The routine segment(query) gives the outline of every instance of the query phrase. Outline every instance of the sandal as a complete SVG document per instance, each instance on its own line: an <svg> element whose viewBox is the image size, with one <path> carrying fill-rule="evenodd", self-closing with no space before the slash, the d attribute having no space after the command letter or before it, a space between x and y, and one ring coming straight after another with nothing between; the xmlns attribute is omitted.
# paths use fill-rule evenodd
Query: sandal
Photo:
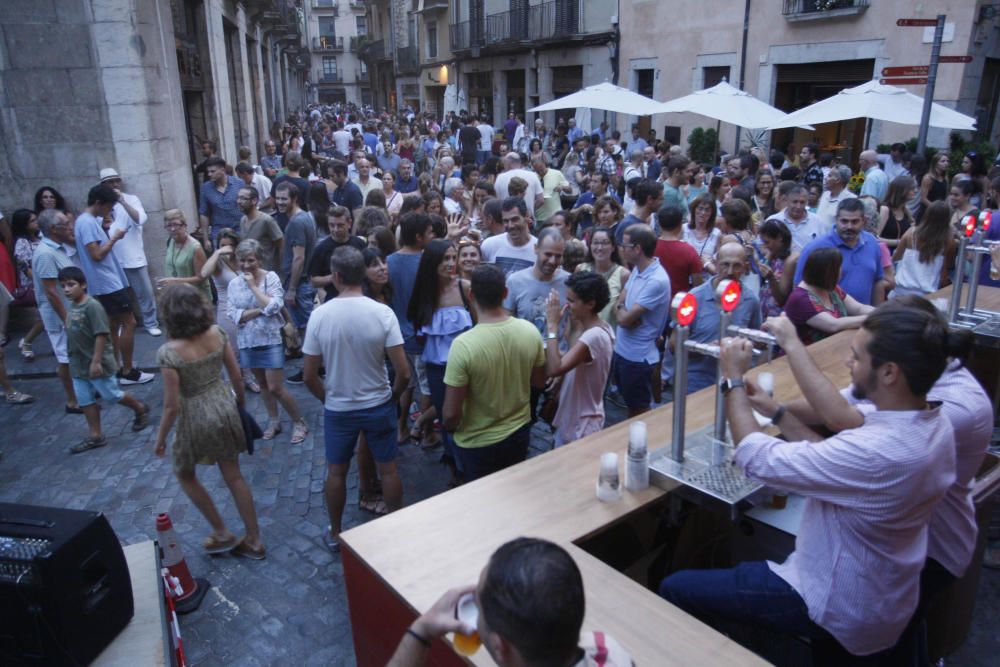
<svg viewBox="0 0 1000 667"><path fill-rule="evenodd" d="M239 541L235 535L230 535L229 539L222 540L212 534L204 539L202 545L205 552L209 554L218 554L228 552L233 550L239 545Z"/></svg>
<svg viewBox="0 0 1000 667"><path fill-rule="evenodd" d="M106 446L108 444L105 436L102 435L97 437L90 437L77 444L70 447L68 451L72 454L79 454L94 449Z"/></svg>
<svg viewBox="0 0 1000 667"><path fill-rule="evenodd" d="M332 535L332 526L328 526L327 530L324 532L323 539L324 544L330 552L335 553L340 553L341 545L338 539Z"/></svg>
<svg viewBox="0 0 1000 667"><path fill-rule="evenodd" d="M243 537L230 552L234 555L256 560L263 560L266 556L266 551L263 544L256 548L251 547L247 542L245 537Z"/></svg>
<svg viewBox="0 0 1000 667"><path fill-rule="evenodd" d="M381 516L388 514L388 510L383 498L375 493L367 497L359 499L359 509Z"/></svg>
<svg viewBox="0 0 1000 667"><path fill-rule="evenodd" d="M28 394L16 390L6 394L5 397L6 402L12 404L26 404L34 402L35 398Z"/></svg>
<svg viewBox="0 0 1000 667"><path fill-rule="evenodd" d="M303 419L293 424L293 428L292 435L290 439L290 444L299 444L303 442L309 431L308 426Z"/></svg>
<svg viewBox="0 0 1000 667"><path fill-rule="evenodd" d="M32 344L28 342L23 339L21 339L18 344L20 351L22 357L27 361L31 361L35 359L35 355L32 349Z"/></svg>
<svg viewBox="0 0 1000 667"><path fill-rule="evenodd" d="M271 422L268 426L264 431L261 437L264 440L271 440L278 434L282 432L282 428L280 422Z"/></svg>
<svg viewBox="0 0 1000 667"><path fill-rule="evenodd" d="M252 393L259 394L261 390L260 386L256 379L251 375L243 377L244 385L246 390Z"/></svg>

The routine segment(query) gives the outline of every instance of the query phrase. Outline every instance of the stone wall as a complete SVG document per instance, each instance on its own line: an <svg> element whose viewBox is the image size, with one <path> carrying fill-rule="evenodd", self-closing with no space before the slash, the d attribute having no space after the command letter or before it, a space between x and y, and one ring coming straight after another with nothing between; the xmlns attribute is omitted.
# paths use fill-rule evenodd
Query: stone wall
<svg viewBox="0 0 1000 667"><path fill-rule="evenodd" d="M137 0L4 0L0 20L0 156L0 209L7 213L18 207L31 207L34 190L47 183L60 191L73 211L81 210L101 168L113 167L123 175L126 190L140 197L150 218L145 236L152 271L160 273L166 237L162 225L162 211L174 207L184 209L191 221L197 218L170 12L166 3Z"/></svg>

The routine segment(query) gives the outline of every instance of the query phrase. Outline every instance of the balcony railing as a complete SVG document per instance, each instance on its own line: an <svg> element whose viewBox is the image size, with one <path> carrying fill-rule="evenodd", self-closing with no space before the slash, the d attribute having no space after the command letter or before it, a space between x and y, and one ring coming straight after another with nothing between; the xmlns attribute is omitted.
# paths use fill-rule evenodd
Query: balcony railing
<svg viewBox="0 0 1000 667"><path fill-rule="evenodd" d="M312 50L315 52L344 52L344 38L330 35L325 35L312 38Z"/></svg>
<svg viewBox="0 0 1000 667"><path fill-rule="evenodd" d="M867 9L870 4L870 0L784 0L782 13L788 21L815 20L860 14Z"/></svg>
<svg viewBox="0 0 1000 667"><path fill-rule="evenodd" d="M387 54L384 40L369 41L366 39L359 39L359 45L358 50L360 57L370 62L381 61L391 59Z"/></svg>
<svg viewBox="0 0 1000 667"><path fill-rule="evenodd" d="M396 58L397 72L404 75L411 74L418 74L420 69L419 56L416 46L408 46L396 49Z"/></svg>
<svg viewBox="0 0 1000 667"><path fill-rule="evenodd" d="M322 11L326 15L339 16L339 8L337 0L311 0L311 7L315 10Z"/></svg>
<svg viewBox="0 0 1000 667"><path fill-rule="evenodd" d="M369 75L368 71L356 70L356 81L358 82L365 83L369 81Z"/></svg>
<svg viewBox="0 0 1000 667"><path fill-rule="evenodd" d="M335 73L324 73L319 76L318 81L319 85L328 84L339 84L343 83L343 77L342 73L339 72Z"/></svg>
<svg viewBox="0 0 1000 667"><path fill-rule="evenodd" d="M363 12L367 11L366 4L364 0L348 0L348 3L351 9Z"/></svg>
<svg viewBox="0 0 1000 667"><path fill-rule="evenodd" d="M451 47L453 51L495 45L512 45L521 43L563 39L578 35L580 31L579 2L548 2L522 9L513 10L485 16L482 22L463 22L450 25Z"/></svg>
<svg viewBox="0 0 1000 667"><path fill-rule="evenodd" d="M446 10L449 6L449 0L424 0L423 5L423 11L428 12L436 10Z"/></svg>
<svg viewBox="0 0 1000 667"><path fill-rule="evenodd" d="M349 52L358 52L367 41L368 41L366 36L351 36L349 39Z"/></svg>

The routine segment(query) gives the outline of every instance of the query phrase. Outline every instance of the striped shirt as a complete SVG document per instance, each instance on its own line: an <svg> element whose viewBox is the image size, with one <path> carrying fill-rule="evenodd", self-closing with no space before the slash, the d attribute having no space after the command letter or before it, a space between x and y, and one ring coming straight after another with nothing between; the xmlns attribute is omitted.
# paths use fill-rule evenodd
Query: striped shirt
<svg viewBox="0 0 1000 667"><path fill-rule="evenodd" d="M769 563L770 568L802 596L812 620L833 635L851 654L868 655L895 645L919 602L919 577L927 555L927 527L932 510L955 480L955 449L952 426L939 408L919 411L875 411L868 414L862 427L847 430L820 442L786 442L759 432L746 436L736 450L736 461L748 475L767 484L807 497L794 552L781 564Z"/></svg>
<svg viewBox="0 0 1000 667"><path fill-rule="evenodd" d="M933 386L927 396L928 402L941 402L941 410L953 425L956 450L956 479L934 511L929 526L927 556L936 561L957 578L963 576L972 559L978 535L978 528L972 494L974 479L984 459L993 430L993 411L988 396L972 373L954 363ZM849 387L841 392L853 405L857 403Z"/></svg>

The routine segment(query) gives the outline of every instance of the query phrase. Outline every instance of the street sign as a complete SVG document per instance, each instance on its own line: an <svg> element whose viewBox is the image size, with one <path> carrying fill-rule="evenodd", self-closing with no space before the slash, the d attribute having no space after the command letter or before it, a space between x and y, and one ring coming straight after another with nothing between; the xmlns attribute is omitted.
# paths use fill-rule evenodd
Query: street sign
<svg viewBox="0 0 1000 667"><path fill-rule="evenodd" d="M895 25L902 27L934 27L938 24L936 19L898 19Z"/></svg>
<svg viewBox="0 0 1000 667"><path fill-rule="evenodd" d="M884 78L880 79L880 83L884 85L925 85L928 81L927 77L902 77L898 78Z"/></svg>
<svg viewBox="0 0 1000 667"><path fill-rule="evenodd" d="M973 59L971 55L964 55L960 56L940 56L939 63L971 63Z"/></svg>
<svg viewBox="0 0 1000 667"><path fill-rule="evenodd" d="M925 77L929 72L929 66L925 65L920 65L916 66L910 66L888 67L882 69L881 73L883 77Z"/></svg>

